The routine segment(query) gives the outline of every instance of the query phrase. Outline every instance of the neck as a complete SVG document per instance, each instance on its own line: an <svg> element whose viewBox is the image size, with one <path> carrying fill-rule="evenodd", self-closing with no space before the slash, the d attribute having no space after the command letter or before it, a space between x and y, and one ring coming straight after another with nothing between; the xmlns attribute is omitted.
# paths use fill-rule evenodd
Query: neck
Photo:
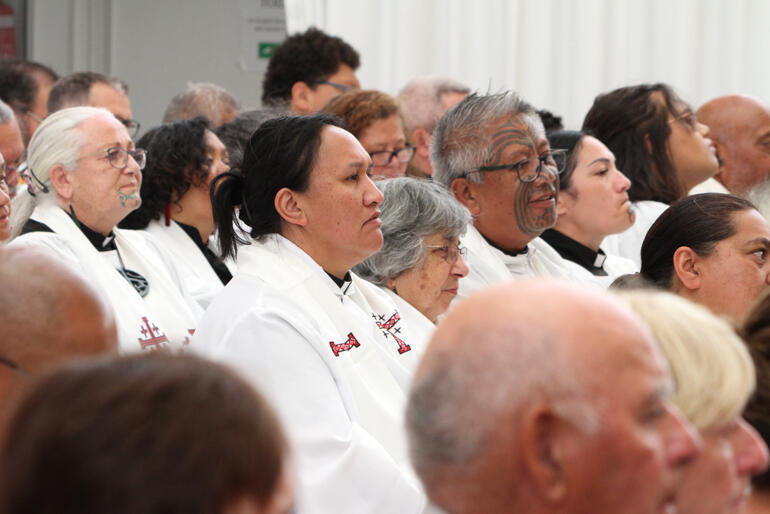
<svg viewBox="0 0 770 514"><path fill-rule="evenodd" d="M195 227L199 231L202 242L207 243L210 236L213 234L215 227L214 221L210 206L210 201L207 197L204 201L196 201L188 194L192 191L189 191L179 202L170 204L171 219Z"/></svg>
<svg viewBox="0 0 770 514"><path fill-rule="evenodd" d="M576 226L567 218L560 216L553 228L558 231L585 246L596 252L598 252L604 236L587 233Z"/></svg>
<svg viewBox="0 0 770 514"><path fill-rule="evenodd" d="M296 245L315 261L324 271L342 280L349 271L357 262L350 263L346 262L341 262L339 255L335 248L328 249L321 245L317 244L304 228L282 222L281 235Z"/></svg>
<svg viewBox="0 0 770 514"><path fill-rule="evenodd" d="M58 203L61 208L71 216L73 211L77 219L77 222L81 223L90 229L107 237L120 220L113 219L105 213L94 212L86 206L75 206L61 199Z"/></svg>
<svg viewBox="0 0 770 514"><path fill-rule="evenodd" d="M493 226L489 227L479 219L474 221L474 226L482 235L486 239L499 249L508 254L515 255L524 251L528 243L540 234L529 236L518 237L509 230L505 230L506 227Z"/></svg>

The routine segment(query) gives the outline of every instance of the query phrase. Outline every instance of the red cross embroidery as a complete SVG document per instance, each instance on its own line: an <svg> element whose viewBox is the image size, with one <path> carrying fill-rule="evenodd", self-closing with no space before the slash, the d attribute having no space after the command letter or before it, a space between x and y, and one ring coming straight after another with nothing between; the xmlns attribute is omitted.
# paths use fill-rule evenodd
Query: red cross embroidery
<svg viewBox="0 0 770 514"><path fill-rule="evenodd" d="M150 323L147 317L142 317L143 325L140 330L145 339L137 338L141 346L142 350L154 346L151 350L158 349L161 347L161 343L168 342L168 339L165 334L161 333L157 326Z"/></svg>
<svg viewBox="0 0 770 514"><path fill-rule="evenodd" d="M400 332L400 328L396 327L395 326L400 319L400 314L396 311L386 322L382 323L378 321L376 323L379 328L386 331L397 343L399 347L397 353L402 354L411 350L411 347L398 337L396 334Z"/></svg>
<svg viewBox="0 0 770 514"><path fill-rule="evenodd" d="M339 353L343 351L347 351L354 347L359 347L360 344L355 337L352 332L348 334L348 338L346 342L341 344L336 344L332 342L329 343L335 357L339 356Z"/></svg>

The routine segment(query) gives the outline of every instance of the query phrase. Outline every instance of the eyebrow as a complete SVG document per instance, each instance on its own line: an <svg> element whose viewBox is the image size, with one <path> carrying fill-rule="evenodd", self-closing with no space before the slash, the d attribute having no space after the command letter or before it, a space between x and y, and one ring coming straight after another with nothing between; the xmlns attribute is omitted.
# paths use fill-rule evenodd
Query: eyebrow
<svg viewBox="0 0 770 514"><path fill-rule="evenodd" d="M612 161L608 158L604 157L600 157L600 158L595 159L588 164L588 166L590 166L598 162L606 162L608 163Z"/></svg>
<svg viewBox="0 0 770 514"><path fill-rule="evenodd" d="M758 243L763 245L766 247L770 247L770 239L763 237L759 237L750 240L746 242L746 245L749 246L754 244L758 244Z"/></svg>

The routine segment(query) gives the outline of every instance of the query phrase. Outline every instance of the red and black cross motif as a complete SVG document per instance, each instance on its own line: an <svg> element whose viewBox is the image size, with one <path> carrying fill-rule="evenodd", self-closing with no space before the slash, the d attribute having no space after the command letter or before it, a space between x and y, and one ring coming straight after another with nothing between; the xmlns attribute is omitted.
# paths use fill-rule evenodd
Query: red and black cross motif
<svg viewBox="0 0 770 514"><path fill-rule="evenodd" d="M161 343L167 343L168 339L165 334L161 333L157 326L150 323L147 317L142 317L143 325L140 330L145 339L137 338L143 351L148 347L155 347L150 349L152 350L161 348Z"/></svg>
<svg viewBox="0 0 770 514"><path fill-rule="evenodd" d="M385 337L389 335L398 343L398 353L402 354L411 350L411 347L396 335L401 332L401 327L396 327L396 325L400 319L400 314L396 312L386 321L384 321L384 316L372 315L375 319L377 326L382 330ZM379 316L380 321L376 321Z"/></svg>
<svg viewBox="0 0 770 514"><path fill-rule="evenodd" d="M184 344L182 345L189 345L190 343L190 337L185 336L185 337L182 343ZM187 329L187 331L190 336L194 335L195 331L195 329Z"/></svg>
<svg viewBox="0 0 770 514"><path fill-rule="evenodd" d="M360 344L355 337L352 332L348 334L348 338L346 342L341 344L336 344L333 342L329 343L332 350L335 356L339 356L339 353L343 351L347 351L354 347L359 347Z"/></svg>

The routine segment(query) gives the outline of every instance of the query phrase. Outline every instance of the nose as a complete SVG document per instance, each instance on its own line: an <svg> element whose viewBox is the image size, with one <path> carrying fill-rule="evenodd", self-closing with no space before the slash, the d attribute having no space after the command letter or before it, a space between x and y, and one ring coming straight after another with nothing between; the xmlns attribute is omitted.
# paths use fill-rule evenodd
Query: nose
<svg viewBox="0 0 770 514"><path fill-rule="evenodd" d="M541 164L539 168L539 172L534 182L537 183L548 184L552 184L558 180L558 176L555 171L555 170L550 167Z"/></svg>
<svg viewBox="0 0 770 514"><path fill-rule="evenodd" d="M616 169L617 177L617 183L619 187L618 192L626 192L631 186L631 182L623 173Z"/></svg>
<svg viewBox="0 0 770 514"><path fill-rule="evenodd" d="M0 206L5 207L3 206L10 205L10 196L8 188L3 179L0 180L4 182L0 185Z"/></svg>
<svg viewBox="0 0 770 514"><path fill-rule="evenodd" d="M671 467L680 467L688 464L700 454L703 443L702 439L698 432L679 412L673 405L668 405L667 408L670 418L670 423L667 429L666 440L666 454L667 464Z"/></svg>
<svg viewBox="0 0 770 514"><path fill-rule="evenodd" d="M768 465L768 449L765 443L754 428L741 418L739 421L738 433L736 435L737 440L734 445L734 451L737 471L739 475L755 475L760 473L767 469Z"/></svg>
<svg viewBox="0 0 770 514"><path fill-rule="evenodd" d="M383 193L379 190L374 182L367 175L365 179L367 182L365 185L365 189L363 199L364 205L369 206L376 206L380 205L384 201L384 197Z"/></svg>
<svg viewBox="0 0 770 514"><path fill-rule="evenodd" d="M457 259L454 263L450 269L450 273L456 277L461 278L467 276L469 272L469 268L464 260L462 255L458 254Z"/></svg>

